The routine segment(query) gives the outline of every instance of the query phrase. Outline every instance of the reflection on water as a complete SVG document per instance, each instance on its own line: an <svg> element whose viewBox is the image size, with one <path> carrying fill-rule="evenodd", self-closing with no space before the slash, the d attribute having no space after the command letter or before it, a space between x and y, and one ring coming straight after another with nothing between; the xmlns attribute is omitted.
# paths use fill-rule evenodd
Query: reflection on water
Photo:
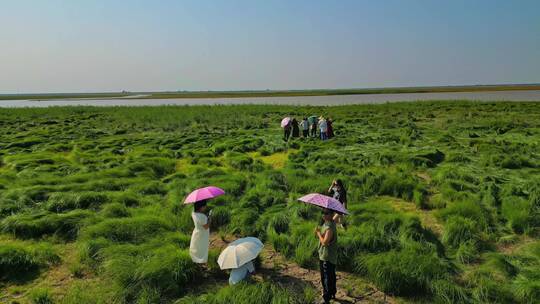
<svg viewBox="0 0 540 304"><path fill-rule="evenodd" d="M81 105L96 106L146 106L169 105L191 105L264 104L293 105L315 105L319 106L330 105L363 104L375 104L389 102L440 100L463 100L486 101L540 101L540 90L531 90L529 91L504 91L482 92L458 92L436 93L417 93L383 94L344 95L328 96L282 97L221 98L193 98L171 99L77 99L70 100L66 99L38 101L34 100L0 100L0 107L38 107L61 106L77 106Z"/></svg>

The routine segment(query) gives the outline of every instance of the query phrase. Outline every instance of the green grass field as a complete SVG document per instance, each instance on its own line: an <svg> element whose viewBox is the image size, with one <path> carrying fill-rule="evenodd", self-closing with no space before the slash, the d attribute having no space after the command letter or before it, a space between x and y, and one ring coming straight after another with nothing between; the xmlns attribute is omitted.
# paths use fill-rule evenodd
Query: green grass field
<svg viewBox="0 0 540 304"><path fill-rule="evenodd" d="M392 104L327 107L259 106L134 107L108 108L79 107L0 110L0 303L255 303L309 303L319 295L309 288L300 293L269 279L232 288L227 287L227 278L212 261L205 272L191 262L188 251L192 224L190 216L192 208L181 205L184 197L195 188L211 184L225 189L228 194L211 202L214 212L213 233L230 236L257 236L292 262L306 268L316 268L317 258L313 231L321 213L315 208L295 201L298 197L311 192L324 192L334 178L342 178L348 190L350 215L348 230L339 229L339 270L366 281L398 303L537 303L540 298L540 103L421 102ZM279 123L283 116L303 117L313 115L331 116L337 137L328 141L296 139L284 144Z"/></svg>
<svg viewBox="0 0 540 304"><path fill-rule="evenodd" d="M465 86L439 86L417 87L400 87L374 88L326 89L298 90L262 90L240 91L194 91L160 92L129 92L117 93L113 92L107 93L62 93L40 94L0 94L0 100L24 100L28 99L35 100L66 99L91 98L97 99L102 98L108 98L127 97L132 96L136 99L158 99L181 98L234 98L267 97L290 97L313 96L353 95L370 94L388 94L411 93L431 93L454 92L469 92L527 90L540 90L540 84L517 84L513 85L487 85Z"/></svg>

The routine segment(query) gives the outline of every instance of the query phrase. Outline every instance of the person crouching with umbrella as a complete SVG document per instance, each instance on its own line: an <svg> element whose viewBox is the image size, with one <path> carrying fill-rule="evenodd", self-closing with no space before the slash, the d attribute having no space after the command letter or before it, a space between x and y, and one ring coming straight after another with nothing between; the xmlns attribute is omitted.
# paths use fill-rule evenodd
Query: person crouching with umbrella
<svg viewBox="0 0 540 304"><path fill-rule="evenodd" d="M263 243L258 239L254 237L245 237L232 242L221 252L217 262L221 269L231 269L229 280L229 285L234 285L244 280L255 273L255 268L253 262L264 247Z"/></svg>
<svg viewBox="0 0 540 304"><path fill-rule="evenodd" d="M336 225L334 221L334 211L326 208L322 210L322 218L325 222L321 226L316 228L315 233L319 240L318 251L320 263L320 268L321 280L323 288L323 295L324 303L330 303L330 299L335 298L337 290L336 287L336 276L335 269L337 262L338 247L337 246L337 232Z"/></svg>

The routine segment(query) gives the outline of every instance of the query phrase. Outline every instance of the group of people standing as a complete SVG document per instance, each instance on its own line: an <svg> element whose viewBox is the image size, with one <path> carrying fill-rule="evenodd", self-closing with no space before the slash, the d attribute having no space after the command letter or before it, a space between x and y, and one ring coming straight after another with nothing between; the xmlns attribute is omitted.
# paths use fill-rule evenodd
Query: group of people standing
<svg viewBox="0 0 540 304"><path fill-rule="evenodd" d="M284 140L288 141L290 137L297 138L299 137L308 138L310 137L315 138L319 137L322 140L326 140L334 137L333 123L332 119L321 116L317 118L316 116L312 116L308 118L304 117L300 122L294 117L288 124L283 127L284 131Z"/></svg>
<svg viewBox="0 0 540 304"><path fill-rule="evenodd" d="M339 214L330 209L323 208L321 220L315 231L315 235L319 241L318 251L320 271L324 303L330 303L330 300L335 298L337 290L336 285L336 268L338 253L338 241L337 224L341 225L341 227L346 228L344 215ZM195 227L193 231L190 246L190 252L193 262L201 264L205 264L208 260L209 240L209 232L211 213L211 209L208 213L206 201L201 201L194 204L194 210L192 213L192 217ZM347 204L347 193L342 181L336 178L332 183L328 190L328 195L337 200L346 208ZM255 272L252 261L240 267L231 271L229 280L229 284L233 285L243 280Z"/></svg>

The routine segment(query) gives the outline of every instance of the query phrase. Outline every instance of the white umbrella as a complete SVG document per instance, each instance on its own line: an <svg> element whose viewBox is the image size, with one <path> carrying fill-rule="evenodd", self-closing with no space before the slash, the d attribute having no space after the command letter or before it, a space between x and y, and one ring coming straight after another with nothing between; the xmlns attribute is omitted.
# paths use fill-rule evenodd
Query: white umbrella
<svg viewBox="0 0 540 304"><path fill-rule="evenodd" d="M254 237L247 237L245 238L238 239L232 242L223 250L218 258L218 263L221 269L231 269L238 268L250 261L256 258L261 251L264 245L260 240Z"/></svg>

